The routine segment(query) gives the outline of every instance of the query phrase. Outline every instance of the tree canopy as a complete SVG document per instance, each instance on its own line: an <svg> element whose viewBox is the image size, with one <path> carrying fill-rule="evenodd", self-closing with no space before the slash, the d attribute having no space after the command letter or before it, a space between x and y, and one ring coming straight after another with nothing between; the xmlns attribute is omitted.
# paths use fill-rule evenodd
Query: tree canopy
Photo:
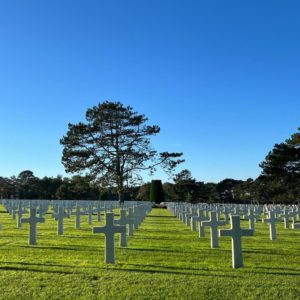
<svg viewBox="0 0 300 300"><path fill-rule="evenodd" d="M156 125L147 125L148 120L143 114L139 114L133 110L130 106L125 107L119 102L115 102L105 101L87 110L86 115L86 123L69 124L67 134L60 140L63 147L63 153L62 160L67 172L76 173L84 172L96 180L103 186L116 186L118 191L119 201L123 202L125 185L132 185L136 180L141 179L139 172L143 170L147 170L151 173L155 172L157 167L160 166L167 172L172 173L177 165L184 161L180 158L183 153L171 153L166 151L159 153L150 146L150 137L160 133L160 127Z"/></svg>
<svg viewBox="0 0 300 300"><path fill-rule="evenodd" d="M300 200L300 129L299 127L297 132L284 142L279 144L275 144L273 149L268 154L265 160L259 165L263 169L260 180L265 186L268 192L268 196L275 201L286 201L295 202Z"/></svg>

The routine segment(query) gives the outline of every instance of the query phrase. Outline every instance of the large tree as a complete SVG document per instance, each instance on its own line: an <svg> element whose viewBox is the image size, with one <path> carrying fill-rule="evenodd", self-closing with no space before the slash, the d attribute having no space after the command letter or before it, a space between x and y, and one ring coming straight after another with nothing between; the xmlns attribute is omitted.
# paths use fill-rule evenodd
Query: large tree
<svg viewBox="0 0 300 300"><path fill-rule="evenodd" d="M60 141L63 146L63 154L62 161L67 171L72 173L83 172L90 175L95 180L99 180L101 185L106 186L116 186L118 191L119 201L123 202L125 186L131 184L138 178L140 178L139 171L148 170L152 173L155 171L157 166L161 166L166 172L172 172L179 163L184 162L180 158L183 153L173 153L165 152L159 153L150 146L150 137L160 132L160 127L156 125L147 125L148 120L143 114L139 114L133 110L130 106L125 107L119 102L114 102L106 101L87 110L86 115L86 123L69 124L67 133Z"/></svg>
<svg viewBox="0 0 300 300"><path fill-rule="evenodd" d="M268 188L268 197L274 201L283 202L281 201L293 203L300 200L300 127L297 132L284 142L279 144L275 144L273 149L268 154L265 159L259 166L263 169L261 179Z"/></svg>

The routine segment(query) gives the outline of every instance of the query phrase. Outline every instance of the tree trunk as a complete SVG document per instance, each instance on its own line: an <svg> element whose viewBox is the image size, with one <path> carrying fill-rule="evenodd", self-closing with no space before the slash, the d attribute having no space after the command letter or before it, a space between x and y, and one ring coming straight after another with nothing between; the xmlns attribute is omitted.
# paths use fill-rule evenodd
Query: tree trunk
<svg viewBox="0 0 300 300"><path fill-rule="evenodd" d="M123 178L119 178L118 183L118 193L119 203L122 204L124 203L124 191Z"/></svg>
<svg viewBox="0 0 300 300"><path fill-rule="evenodd" d="M122 204L124 203L124 189L122 188L123 189L118 188L118 193L119 203Z"/></svg>

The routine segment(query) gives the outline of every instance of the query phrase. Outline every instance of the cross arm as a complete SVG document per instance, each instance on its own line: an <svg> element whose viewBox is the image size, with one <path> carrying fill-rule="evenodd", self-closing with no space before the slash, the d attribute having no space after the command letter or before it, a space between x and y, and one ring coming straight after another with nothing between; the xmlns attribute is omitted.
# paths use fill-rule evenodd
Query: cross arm
<svg viewBox="0 0 300 300"><path fill-rule="evenodd" d="M93 227L93 233L96 234L101 233L106 234L107 232L106 227Z"/></svg>

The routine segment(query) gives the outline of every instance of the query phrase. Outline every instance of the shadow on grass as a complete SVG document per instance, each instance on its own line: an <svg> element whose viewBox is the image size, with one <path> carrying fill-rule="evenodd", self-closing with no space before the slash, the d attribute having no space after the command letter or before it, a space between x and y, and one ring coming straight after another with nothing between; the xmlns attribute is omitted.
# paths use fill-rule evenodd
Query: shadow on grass
<svg viewBox="0 0 300 300"><path fill-rule="evenodd" d="M184 275L201 277L205 276L206 277L219 277L234 278L238 278L241 276L239 275L229 275L219 274L199 273L184 272L178 271L179 272L174 271L162 270L142 269L134 268L121 268L115 267L117 268L112 268L108 270L114 270L119 271L143 273L157 274L161 274L180 275ZM193 269L191 270L189 269L189 271L196 271L198 271ZM204 271L208 272L207 270Z"/></svg>
<svg viewBox="0 0 300 300"><path fill-rule="evenodd" d="M176 224L174 221L170 220L146 220L144 224L148 226L157 225L159 224L160 225L178 226L182 225L181 224L176 222ZM184 223L183 225L185 225Z"/></svg>
<svg viewBox="0 0 300 300"><path fill-rule="evenodd" d="M174 269L174 270L178 269L184 271L192 271L201 272L201 271L205 272L214 273L214 276L219 277L217 276L224 277L240 277L243 275L239 273L239 276L231 276L222 274L218 274L218 272L224 273L225 272L231 272L229 273L235 272L234 270L216 269L208 270L210 269L204 268L189 268L174 266L153 265L130 264L129 264L126 264L126 265L138 267L144 267L168 269ZM256 269L268 269L272 270L272 269L276 270L278 269L284 271L295 271L293 272L285 272L281 273L277 272L267 272L252 271L248 271L247 277L249 274L256 274L277 275L287 275L291 276L296 275L300 275L300 273L297 273L298 271L300 272L300 269L282 268L273 268L262 267ZM185 274L189 274L191 273L187 273ZM201 275L203 274L198 274ZM245 275L247 274L242 274Z"/></svg>
<svg viewBox="0 0 300 300"><path fill-rule="evenodd" d="M10 241L8 242L2 243L1 242L0 247L5 246L11 244L15 243L13 242L15 241Z"/></svg>
<svg viewBox="0 0 300 300"><path fill-rule="evenodd" d="M21 267L16 267L4 266L0 266L0 270L15 271L24 271L31 272L48 273L55 273L67 275L86 275L83 273L71 272L65 271L55 270L46 270L36 269Z"/></svg>
<svg viewBox="0 0 300 300"><path fill-rule="evenodd" d="M54 246L48 245L50 246L30 246L28 245L26 246L21 245L17 247L24 248L42 250L55 250L80 251L84 251L93 252L104 249L104 247L99 246L95 247L91 247L79 246L77 245L72 247L68 246L60 247Z"/></svg>
<svg viewBox="0 0 300 300"><path fill-rule="evenodd" d="M261 270L259 269L274 270L289 271L299 272L298 276L299 274L300 276L300 269L295 268L291 268L277 267L257 267L254 269Z"/></svg>
<svg viewBox="0 0 300 300"><path fill-rule="evenodd" d="M163 240L170 241L189 241L192 239L189 237L185 237L177 238L179 237L174 238L170 237L157 237L149 236L151 237L147 236L134 236L134 240L145 240L143 241L150 240L154 240L161 241L159 240L165 241Z"/></svg>
<svg viewBox="0 0 300 300"><path fill-rule="evenodd" d="M207 268L190 268L174 266L159 265L143 264L135 264L127 263L123 265L126 266L131 266L145 268L157 268L166 269L179 270L177 269L184 271L203 271L205 272L212 271ZM214 269L213 271L215 271Z"/></svg>
<svg viewBox="0 0 300 300"><path fill-rule="evenodd" d="M33 266L54 267L58 267L78 269L78 268L83 269L89 269L110 271L115 272L115 271L143 273L158 274L183 275L203 277L204 276L213 277L217 276L219 277L236 278L240 276L236 275L213 274L205 273L191 273L199 270L191 269L181 269L183 270L190 271L188 272L163 270L149 269L129 268L125 268L111 267L113 268L95 267L69 266L54 264L38 264L26 263L16 263L22 266L21 267L15 266L0 266L0 270L15 271L23 271L30 272L47 273L69 275L81 275L90 276L90 274L81 272L61 270L54 270L29 268L25 266ZM93 274L93 279L101 277ZM203 271L208 272L204 269L200 269L200 271ZM4 264L10 264L9 262Z"/></svg>
<svg viewBox="0 0 300 300"><path fill-rule="evenodd" d="M134 268L127 269L119 268L103 268L99 267L98 270L115 271L120 272L133 272L140 273L159 274L182 275L194 276L201 277L205 276L210 277L214 277L219 276L217 277L237 278L241 276L236 275L222 275L210 274L204 273L198 274L187 272L163 271L165 270L146 270ZM0 270L13 271L21 271L30 272L45 273L69 275L76 275L91 276L91 274L79 272L66 271L56 270L36 269L32 268L20 267L0 266ZM99 279L102 277L93 274L91 279L95 280Z"/></svg>
<svg viewBox="0 0 300 300"><path fill-rule="evenodd" d="M170 219L168 218L175 219L177 218L174 216L170 216L156 215L147 215L147 218L163 218Z"/></svg>
<svg viewBox="0 0 300 300"><path fill-rule="evenodd" d="M223 248L210 249L212 248L206 249L192 250L185 248L180 249L176 250L172 250L168 248L148 248L150 249L144 248L137 248L127 247L126 250L131 251L136 251L155 252L165 252L169 253L186 254L184 255L193 253L198 254L201 252L209 252L209 255L212 255L213 252L218 255L219 252L231 252L231 250L229 249L221 249Z"/></svg>
<svg viewBox="0 0 300 300"><path fill-rule="evenodd" d="M273 255L282 256L286 256L286 253L280 253L268 250L269 249L255 249L251 250L243 250L243 253L247 253L251 254L254 253L266 255ZM296 256L300 256L298 255L293 255Z"/></svg>
<svg viewBox="0 0 300 300"><path fill-rule="evenodd" d="M72 268L89 269L99 269L98 267L84 266L76 265L78 266L72 265L67 265L52 263L38 263L20 262L8 262L4 261L6 262L0 262L0 264L2 264L7 265L5 264L14 265L30 266L47 267L55 267ZM2 268L0 265L0 269L3 268L5 267L3 266Z"/></svg>
<svg viewBox="0 0 300 300"><path fill-rule="evenodd" d="M299 276L300 274L300 273L290 272L286 273L288 272L269 272L251 271L251 274L255 274L262 275L262 274L267 275L274 275L279 276L277 275L284 276Z"/></svg>
<svg viewBox="0 0 300 300"><path fill-rule="evenodd" d="M166 234L170 234L175 233L179 235L179 234L184 233L189 233L192 231L184 229L179 228L181 229L177 229L171 228L173 229L159 230L153 229L143 228L143 234L152 233L161 234L165 235Z"/></svg>
<svg viewBox="0 0 300 300"><path fill-rule="evenodd" d="M6 262L2 264L14 264L21 265L21 267L15 266L0 266L0 270L15 271L40 272L38 273L54 273L68 275L77 275L92 276L88 273L79 272L75 271L38 269L32 268L26 268L26 266L49 267L56 267L76 269L91 269L95 271L99 270L112 271L135 272L139 273L162 274L179 275L183 275L203 277L213 277L236 278L241 278L241 276L246 275L248 276L254 274L265 275L296 276L300 273L290 272L270 272L250 271L246 274L239 273L235 275L231 273L236 271L230 270L209 270L205 268L195 269L186 268L169 266L145 265L131 264L118 264L112 267L101 267L81 266L77 266L45 263L45 264L30 263L24 262ZM98 276L93 274L91 279L95 280L100 279L101 276ZM171 271L167 270L147 269L144 268L154 268L171 269ZM263 268L266 269L275 269L289 270L294 271L293 269L275 268ZM141 267L143 268L126 268L127 266ZM227 272L232 274L221 274L217 272ZM119 268L118 265L123 265L125 268Z"/></svg>

